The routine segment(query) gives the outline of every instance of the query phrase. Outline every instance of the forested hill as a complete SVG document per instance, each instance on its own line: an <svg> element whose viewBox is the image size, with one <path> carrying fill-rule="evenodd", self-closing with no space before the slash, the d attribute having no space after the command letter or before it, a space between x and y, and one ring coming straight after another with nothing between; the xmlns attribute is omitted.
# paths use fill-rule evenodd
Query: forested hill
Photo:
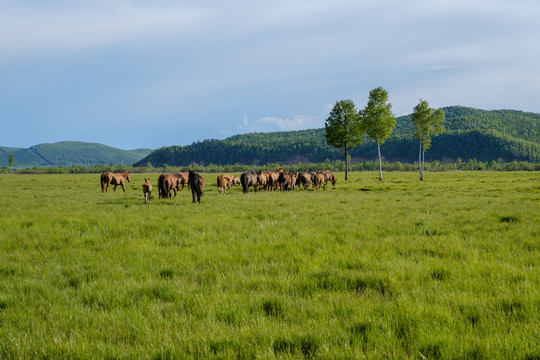
<svg viewBox="0 0 540 360"><path fill-rule="evenodd" d="M99 164L103 164L107 165L111 163L118 165L122 164L127 165L138 161L152 152L151 149L124 150L100 144L72 141L64 141L55 143L46 143L33 146L29 148L16 148L0 147L0 164L8 164L10 155L14 155L14 168L46 167L49 166L69 166L76 165L89 166Z"/></svg>
<svg viewBox="0 0 540 360"><path fill-rule="evenodd" d="M509 110L495 110L489 111L457 106L443 108L446 116L445 132L433 139L431 147L426 153L426 160L453 161L459 157L463 160L474 159L481 161L498 160L509 161L513 160L535 162L540 161L540 114ZM188 146L171 146L158 149L133 165L146 166L149 162L154 166L185 166L192 163L224 165L229 164L266 164L271 163L288 164L300 162L323 162L327 160L343 160L343 151L328 146L325 139L325 129L321 129L282 132L254 133L233 136L223 140L204 140ZM418 141L413 137L414 127L411 120L411 115L397 117L396 126L391 136L381 147L381 151L386 161L415 162L418 158ZM366 137L362 145L358 146L351 151L352 161L373 160L377 155L376 144Z"/></svg>

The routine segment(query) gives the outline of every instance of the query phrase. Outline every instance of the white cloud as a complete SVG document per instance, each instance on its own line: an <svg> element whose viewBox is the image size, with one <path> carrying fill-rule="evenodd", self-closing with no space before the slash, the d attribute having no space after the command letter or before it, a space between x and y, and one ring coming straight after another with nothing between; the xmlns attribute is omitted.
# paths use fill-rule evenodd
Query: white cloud
<svg viewBox="0 0 540 360"><path fill-rule="evenodd" d="M321 128L324 124L323 116L297 115L292 118L270 117L261 117L251 123L245 114L242 119L241 124L237 126L238 130L252 132L275 131L288 131L315 128Z"/></svg>

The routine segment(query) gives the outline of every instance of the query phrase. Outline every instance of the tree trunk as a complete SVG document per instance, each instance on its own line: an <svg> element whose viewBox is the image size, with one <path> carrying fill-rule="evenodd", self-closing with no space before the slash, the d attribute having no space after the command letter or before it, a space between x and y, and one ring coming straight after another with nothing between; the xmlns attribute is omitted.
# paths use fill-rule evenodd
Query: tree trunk
<svg viewBox="0 0 540 360"><path fill-rule="evenodd" d="M425 150L423 146L422 153L422 179L423 181L423 177L425 165Z"/></svg>
<svg viewBox="0 0 540 360"><path fill-rule="evenodd" d="M380 149L380 142L379 140L377 141L378 149L379 167L379 180L382 181L382 161Z"/></svg>
<svg viewBox="0 0 540 360"><path fill-rule="evenodd" d="M419 156L419 178L421 182L423 179L423 170L422 165L423 167L422 160L422 142L420 139Z"/></svg>
<svg viewBox="0 0 540 360"><path fill-rule="evenodd" d="M345 142L345 180L348 180L348 152L347 145Z"/></svg>

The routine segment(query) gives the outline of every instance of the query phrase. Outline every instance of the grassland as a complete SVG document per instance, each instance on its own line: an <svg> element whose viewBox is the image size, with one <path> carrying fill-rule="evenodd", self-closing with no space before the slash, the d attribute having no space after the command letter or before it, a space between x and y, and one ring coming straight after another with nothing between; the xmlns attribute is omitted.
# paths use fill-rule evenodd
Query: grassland
<svg viewBox="0 0 540 360"><path fill-rule="evenodd" d="M157 200L157 192L151 205L144 205L141 185L145 176L156 182L158 174L136 174L125 190L101 194L98 175L0 175L0 359L91 358L124 359L227 358L328 358L357 359L400 358L540 359L540 172L505 173L491 172L427 173L425 182L418 182L416 173L385 173L381 183L375 173L352 173L347 183L339 173L337 187L324 190L244 194L237 188L220 197L215 186L215 174L202 174L208 184L201 204L193 205L186 189L173 200Z"/></svg>

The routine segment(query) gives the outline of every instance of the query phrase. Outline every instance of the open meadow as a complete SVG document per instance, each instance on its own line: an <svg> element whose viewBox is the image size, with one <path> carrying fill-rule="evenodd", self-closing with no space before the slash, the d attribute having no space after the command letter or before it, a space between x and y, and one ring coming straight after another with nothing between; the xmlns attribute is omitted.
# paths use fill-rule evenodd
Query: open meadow
<svg viewBox="0 0 540 360"><path fill-rule="evenodd" d="M377 359L382 358L439 359L540 359L540 172L456 172L426 173L424 182L419 182L417 173L385 172L381 183L376 172L350 173L348 183L339 172L337 186L313 191L243 193L239 187L218 196L215 174L202 174L207 184L200 204L191 204L191 192L186 188L171 200L157 199L157 174L134 174L125 191L102 193L98 175L0 175L0 359L81 359L286 358ZM154 187L152 204L145 205L141 185L148 176Z"/></svg>

